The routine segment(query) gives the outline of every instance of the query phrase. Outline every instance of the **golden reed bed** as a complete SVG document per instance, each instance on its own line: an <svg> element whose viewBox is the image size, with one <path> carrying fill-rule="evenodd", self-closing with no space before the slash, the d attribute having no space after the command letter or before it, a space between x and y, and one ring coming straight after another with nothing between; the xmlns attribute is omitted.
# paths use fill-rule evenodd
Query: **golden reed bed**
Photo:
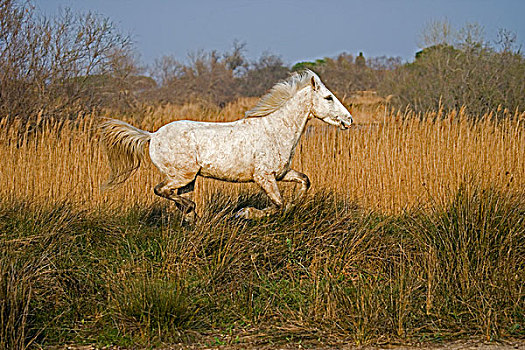
<svg viewBox="0 0 525 350"><path fill-rule="evenodd" d="M500 120L486 115L474 124L461 111L448 114L430 113L421 118L405 113L386 112L379 109L367 114L354 111L356 124L349 130L343 131L315 123L311 123L297 150L294 160L294 168L310 176L312 184L311 192L330 191L343 200L386 213L395 213L415 207L423 207L431 201L448 201L460 186L469 184L506 191L521 192L525 186L525 114L514 114ZM41 122L38 132L28 127L26 131L16 122L8 128L5 120L1 123L0 146L0 197L37 203L69 202L79 209L88 210L103 206L115 209L163 201L154 195L152 189L162 178L149 161L126 183L116 190L101 192L98 186L107 178L109 169L96 133L98 119L92 115L73 122ZM221 109L200 104L151 108L142 113L140 122L132 117L106 113L106 116L123 119L141 128L152 131L173 120L184 119L215 121L227 121L237 119L256 103L257 99L242 99ZM231 184L210 180L198 179L194 195L198 210L202 211L214 193L219 191L231 196L234 201L240 193L259 191L253 184ZM281 184L285 196L290 195L294 185Z"/></svg>

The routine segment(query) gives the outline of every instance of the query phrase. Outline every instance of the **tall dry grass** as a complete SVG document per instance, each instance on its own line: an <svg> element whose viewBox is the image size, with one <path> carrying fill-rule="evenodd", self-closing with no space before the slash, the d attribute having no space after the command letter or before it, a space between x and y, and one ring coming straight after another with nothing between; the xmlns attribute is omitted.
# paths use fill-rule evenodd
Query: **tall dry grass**
<svg viewBox="0 0 525 350"><path fill-rule="evenodd" d="M95 115L57 123L41 119L35 124L1 125L0 146L0 348L24 349L31 345L44 346L69 342L95 343L99 345L154 346L163 342L196 341L223 343L270 341L350 342L355 344L423 340L476 335L489 339L523 335L525 236L524 174L525 142L524 115L508 115L502 120L487 115L475 123L462 113L415 115L382 111L366 115L356 113L357 126L343 132L314 121L305 134L294 159L294 167L310 176L313 191L303 204L286 213L256 221L235 220L231 214L242 205L265 205L256 185L224 183L200 178L194 194L202 217L194 227L181 227L179 214L169 202L156 197L151 188L162 178L148 161L123 187L103 193L98 188L109 173L97 136L97 119ZM128 122L151 131L174 119L234 120L257 101L245 98L222 109L197 104L151 108L138 116L122 116ZM292 195L293 185L282 185L286 195Z"/></svg>
<svg viewBox="0 0 525 350"><path fill-rule="evenodd" d="M316 121L311 123L300 143L292 167L310 176L313 192L333 192L341 199L352 201L363 207L387 213L396 213L436 201L446 203L462 184L471 182L482 187L506 191L521 191L525 186L525 115L515 115L499 120L488 115L473 123L460 111L444 115L432 113L417 118L407 113L377 113L373 119L356 117L357 125L347 131L341 131ZM0 197L27 200L34 203L67 202L80 209L107 208L128 208L138 204L149 205L160 200L153 194L152 187L163 179L149 161L120 188L105 192L100 191L99 186L108 176L108 167L96 133L98 119L93 115L73 121L48 122L41 119L36 126L27 125L25 130L18 125L1 125L0 144ZM152 131L171 121L183 119L225 121L236 119L255 103L255 99L243 99L222 109L198 104L152 108L146 110L140 121L128 116L121 116L127 121L141 128ZM200 211L217 192L227 193L234 197L242 192L259 190L253 185L225 183L199 178L194 196ZM284 192L289 195L294 186L283 185ZM107 112L106 116L117 118L121 117Z"/></svg>

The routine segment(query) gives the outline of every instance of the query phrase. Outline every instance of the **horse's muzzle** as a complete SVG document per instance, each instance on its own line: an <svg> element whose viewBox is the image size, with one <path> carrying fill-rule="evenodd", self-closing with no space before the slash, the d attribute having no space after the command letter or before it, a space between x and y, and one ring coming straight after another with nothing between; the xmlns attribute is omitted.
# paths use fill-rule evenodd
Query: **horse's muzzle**
<svg viewBox="0 0 525 350"><path fill-rule="evenodd" d="M351 127L352 123L353 122L349 122L342 120L340 120L340 128L343 130L345 130Z"/></svg>

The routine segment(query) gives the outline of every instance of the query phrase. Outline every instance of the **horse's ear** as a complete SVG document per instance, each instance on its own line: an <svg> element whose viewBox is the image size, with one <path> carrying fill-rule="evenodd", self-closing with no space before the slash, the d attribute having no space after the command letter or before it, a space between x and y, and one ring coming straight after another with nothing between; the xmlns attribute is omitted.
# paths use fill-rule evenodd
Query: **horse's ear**
<svg viewBox="0 0 525 350"><path fill-rule="evenodd" d="M312 76L311 79L311 85L314 91L317 91L319 86L319 85L316 80L314 76Z"/></svg>

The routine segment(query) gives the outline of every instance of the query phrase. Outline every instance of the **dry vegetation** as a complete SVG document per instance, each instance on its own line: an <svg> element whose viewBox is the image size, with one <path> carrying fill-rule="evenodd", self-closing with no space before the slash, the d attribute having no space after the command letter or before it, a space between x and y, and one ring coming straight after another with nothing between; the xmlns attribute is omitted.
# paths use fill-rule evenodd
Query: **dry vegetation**
<svg viewBox="0 0 525 350"><path fill-rule="evenodd" d="M112 192L101 192L98 185L107 177L108 169L96 135L97 118L91 116L54 122L41 118L34 124L2 124L0 140L0 273L3 277L0 287L0 346L9 347L67 342L132 345L180 341L213 344L256 342L372 343L437 340L475 334L490 339L523 336L525 237L525 116L504 111L472 120L463 111L416 116L409 113L385 112L385 106L354 111L358 125L345 132L314 122L304 135L294 160L294 167L310 176L313 190L305 204L287 213L255 222L238 221L230 216L240 205L264 205L265 200L255 186L199 179L194 196L202 218L194 227L182 227L177 210L153 194L151 187L161 179L151 164L146 164L126 184ZM257 101L243 98L221 109L201 103L147 109L141 120L127 120L148 131L176 119L233 120ZM289 196L294 186L284 186Z"/></svg>
<svg viewBox="0 0 525 350"><path fill-rule="evenodd" d="M271 346L277 342L304 345L405 343L477 336L489 340L525 337L525 62L514 34L501 29L497 45L485 41L476 26L465 26L454 38L447 22L433 24L425 34L425 46L410 63L387 57L372 59L346 54L288 66L277 56L268 54L253 62L244 57L245 44L236 41L231 52L199 52L180 62L170 55L158 59L145 77L128 38L122 35L110 20L90 13L77 14L67 10L52 18L41 15L30 1L0 0L0 305L0 349L20 349L46 347L64 343L150 347L181 342L204 345ZM162 179L149 161L121 187L104 193L98 189L109 171L96 134L100 116L122 119L149 131L177 119L225 121L239 118L276 82L301 68L312 68L351 109L357 123L351 130L341 131L313 121L299 144L292 166L310 177L313 186L306 202L284 213L256 221L245 221L231 217L242 206L264 207L268 202L256 186L198 179L194 195L201 218L195 225L182 226L180 214L170 203L155 196L151 188ZM281 185L286 198L293 195L294 185Z"/></svg>
<svg viewBox="0 0 525 350"><path fill-rule="evenodd" d="M359 123L349 131L342 131L317 121L311 122L294 159L294 168L311 176L312 192L331 192L341 199L384 213L397 213L434 202L447 203L461 186L469 182L485 188L509 191L518 191L525 187L525 139L523 115L507 113L507 117L500 120L493 115L486 115L477 122L469 121L462 111L447 114L431 113L417 119L409 113L386 113L383 106L383 112L363 113ZM159 200L152 194L152 187L162 180L160 175L149 162L122 187L110 192L101 192L98 185L108 176L108 168L96 134L97 119L90 116L73 121L50 122L41 120L35 126L15 124L3 129L0 153L1 164L0 193L2 197L28 200L35 203L52 201L72 203L76 208L89 210L106 206L126 209L139 204L150 205ZM222 109L209 105L189 104L181 106L170 105L148 110L142 121L126 120L138 127L152 131L169 122L182 119L215 121L230 121L242 116L245 110L255 103L256 99L243 99ZM216 181L200 179L194 195L201 209L209 204L205 202L218 191L234 198L249 188L257 190L254 186L221 183Z"/></svg>

